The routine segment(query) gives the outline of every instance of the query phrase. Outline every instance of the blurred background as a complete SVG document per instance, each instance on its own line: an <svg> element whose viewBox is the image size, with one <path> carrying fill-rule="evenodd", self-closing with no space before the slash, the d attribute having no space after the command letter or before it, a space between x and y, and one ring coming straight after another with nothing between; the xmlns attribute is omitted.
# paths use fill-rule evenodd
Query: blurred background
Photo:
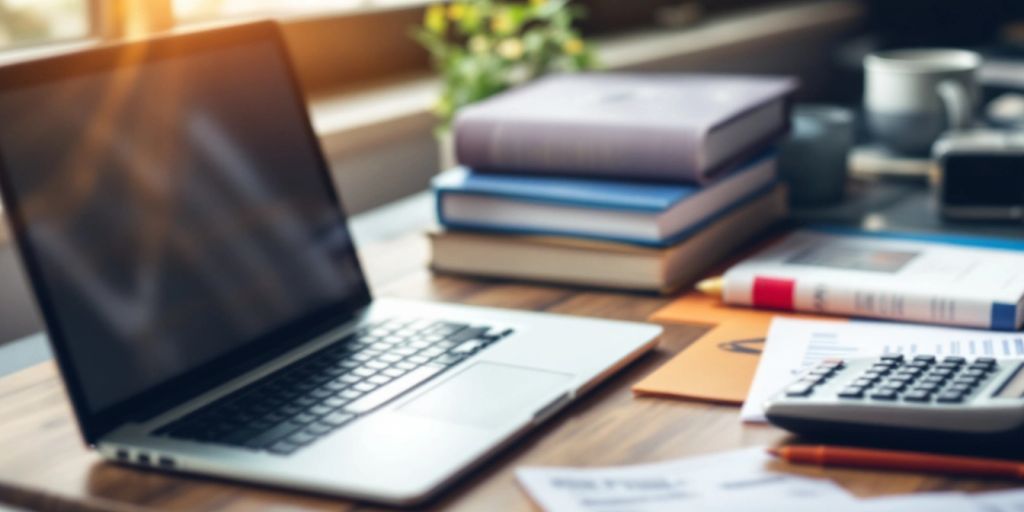
<svg viewBox="0 0 1024 512"><path fill-rule="evenodd" d="M333 176L349 212L354 214L427 189L429 179L439 171L444 149L435 135L438 79L432 70L430 54L412 35L423 24L431 3L423 0L0 0L0 64L151 34L268 17L280 20L319 136L332 167ZM914 46L955 46L979 50L993 66L980 74L987 94L1024 90L1024 2L1017 0L817 0L807 1L735 0L577 0L570 3L586 12L575 28L585 37L602 69L640 71L715 71L794 74L802 80L799 101L860 107L863 80L862 59L873 50ZM9 245L0 230L0 343L38 330L40 326Z"/></svg>

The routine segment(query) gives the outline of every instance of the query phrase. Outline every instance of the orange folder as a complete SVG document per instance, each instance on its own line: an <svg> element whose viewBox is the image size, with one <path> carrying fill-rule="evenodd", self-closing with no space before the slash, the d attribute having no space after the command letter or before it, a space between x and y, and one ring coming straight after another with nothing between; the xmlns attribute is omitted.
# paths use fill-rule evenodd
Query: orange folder
<svg viewBox="0 0 1024 512"><path fill-rule="evenodd" d="M649 317L651 321L665 323L714 324L708 332L664 365L633 386L634 394L687 398L727 404L740 404L745 400L756 370L764 340L772 319L776 316L799 318L843 320L837 318L726 306L717 298L691 290Z"/></svg>

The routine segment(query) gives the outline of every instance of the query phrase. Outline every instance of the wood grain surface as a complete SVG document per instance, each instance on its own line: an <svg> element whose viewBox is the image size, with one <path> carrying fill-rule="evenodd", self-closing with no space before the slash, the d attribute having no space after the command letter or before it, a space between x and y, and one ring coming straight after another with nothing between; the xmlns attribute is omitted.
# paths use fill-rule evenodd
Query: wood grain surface
<svg viewBox="0 0 1024 512"><path fill-rule="evenodd" d="M299 510L369 510L377 507L340 499L203 478L163 474L105 463L82 445L54 365L47 362L0 379L0 502L35 510L104 510L127 511L157 509L198 511ZM630 366L443 493L429 508L464 511L536 509L514 482L514 468L524 465L596 466L651 462L748 446L773 444L786 440L786 433L772 427L742 425L735 407L653 398L633 398L629 386L683 349L705 330L702 326L668 326L657 350ZM376 295L545 311L575 315L642 321L668 299L648 296L434 276L426 271L427 247L423 235L416 233L375 244L361 251L362 261ZM908 473L787 467L787 471L829 476L860 497L926 490L974 490L1004 487L1008 484L927 476Z"/></svg>

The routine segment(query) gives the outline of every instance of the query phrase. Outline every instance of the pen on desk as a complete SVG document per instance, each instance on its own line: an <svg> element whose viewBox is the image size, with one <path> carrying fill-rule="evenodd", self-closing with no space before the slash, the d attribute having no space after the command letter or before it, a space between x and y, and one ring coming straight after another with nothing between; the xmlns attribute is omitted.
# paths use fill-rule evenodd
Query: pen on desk
<svg viewBox="0 0 1024 512"><path fill-rule="evenodd" d="M998 477L1012 479L1024 479L1024 464L1005 460L973 457L931 454L916 452L818 445L789 446L767 450L773 455L792 463L845 467L915 471L985 477Z"/></svg>

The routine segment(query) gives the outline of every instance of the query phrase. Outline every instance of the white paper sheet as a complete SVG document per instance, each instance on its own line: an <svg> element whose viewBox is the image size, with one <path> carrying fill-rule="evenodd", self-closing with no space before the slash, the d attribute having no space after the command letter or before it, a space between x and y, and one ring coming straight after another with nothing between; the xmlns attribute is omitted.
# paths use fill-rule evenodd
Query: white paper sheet
<svg viewBox="0 0 1024 512"><path fill-rule="evenodd" d="M853 498L831 481L769 471L766 467L771 458L762 447L652 464L604 468L522 468L517 470L517 477L524 488L542 508L549 511L600 512L653 512L686 510L723 511L842 510L853 505Z"/></svg>
<svg viewBox="0 0 1024 512"><path fill-rule="evenodd" d="M1024 512L1024 489L971 494L955 492L920 493L858 500L830 480L805 477L771 470L768 464L772 458L759 447L651 464L600 468L520 468L515 472L523 488L542 509L551 512L665 512L672 511L731 512L935 512Z"/></svg>
<svg viewBox="0 0 1024 512"><path fill-rule="evenodd" d="M978 512L1024 512L1024 489L1014 489L1005 491L996 491L978 494L972 496L973 501L978 505Z"/></svg>
<svg viewBox="0 0 1024 512"><path fill-rule="evenodd" d="M981 505L965 494L953 492L938 492L934 493L914 494L861 500L853 510L859 512L983 512Z"/></svg>
<svg viewBox="0 0 1024 512"><path fill-rule="evenodd" d="M794 381L800 374L824 359L835 357L849 358L877 356L886 353L902 353L911 356L918 354L959 355L967 357L990 356L999 358L1024 357L1024 334L1020 333L910 325L882 322L854 321L848 322L803 320L778 317L773 319L755 377L741 412L742 420L752 422L764 422L763 405L768 398Z"/></svg>

